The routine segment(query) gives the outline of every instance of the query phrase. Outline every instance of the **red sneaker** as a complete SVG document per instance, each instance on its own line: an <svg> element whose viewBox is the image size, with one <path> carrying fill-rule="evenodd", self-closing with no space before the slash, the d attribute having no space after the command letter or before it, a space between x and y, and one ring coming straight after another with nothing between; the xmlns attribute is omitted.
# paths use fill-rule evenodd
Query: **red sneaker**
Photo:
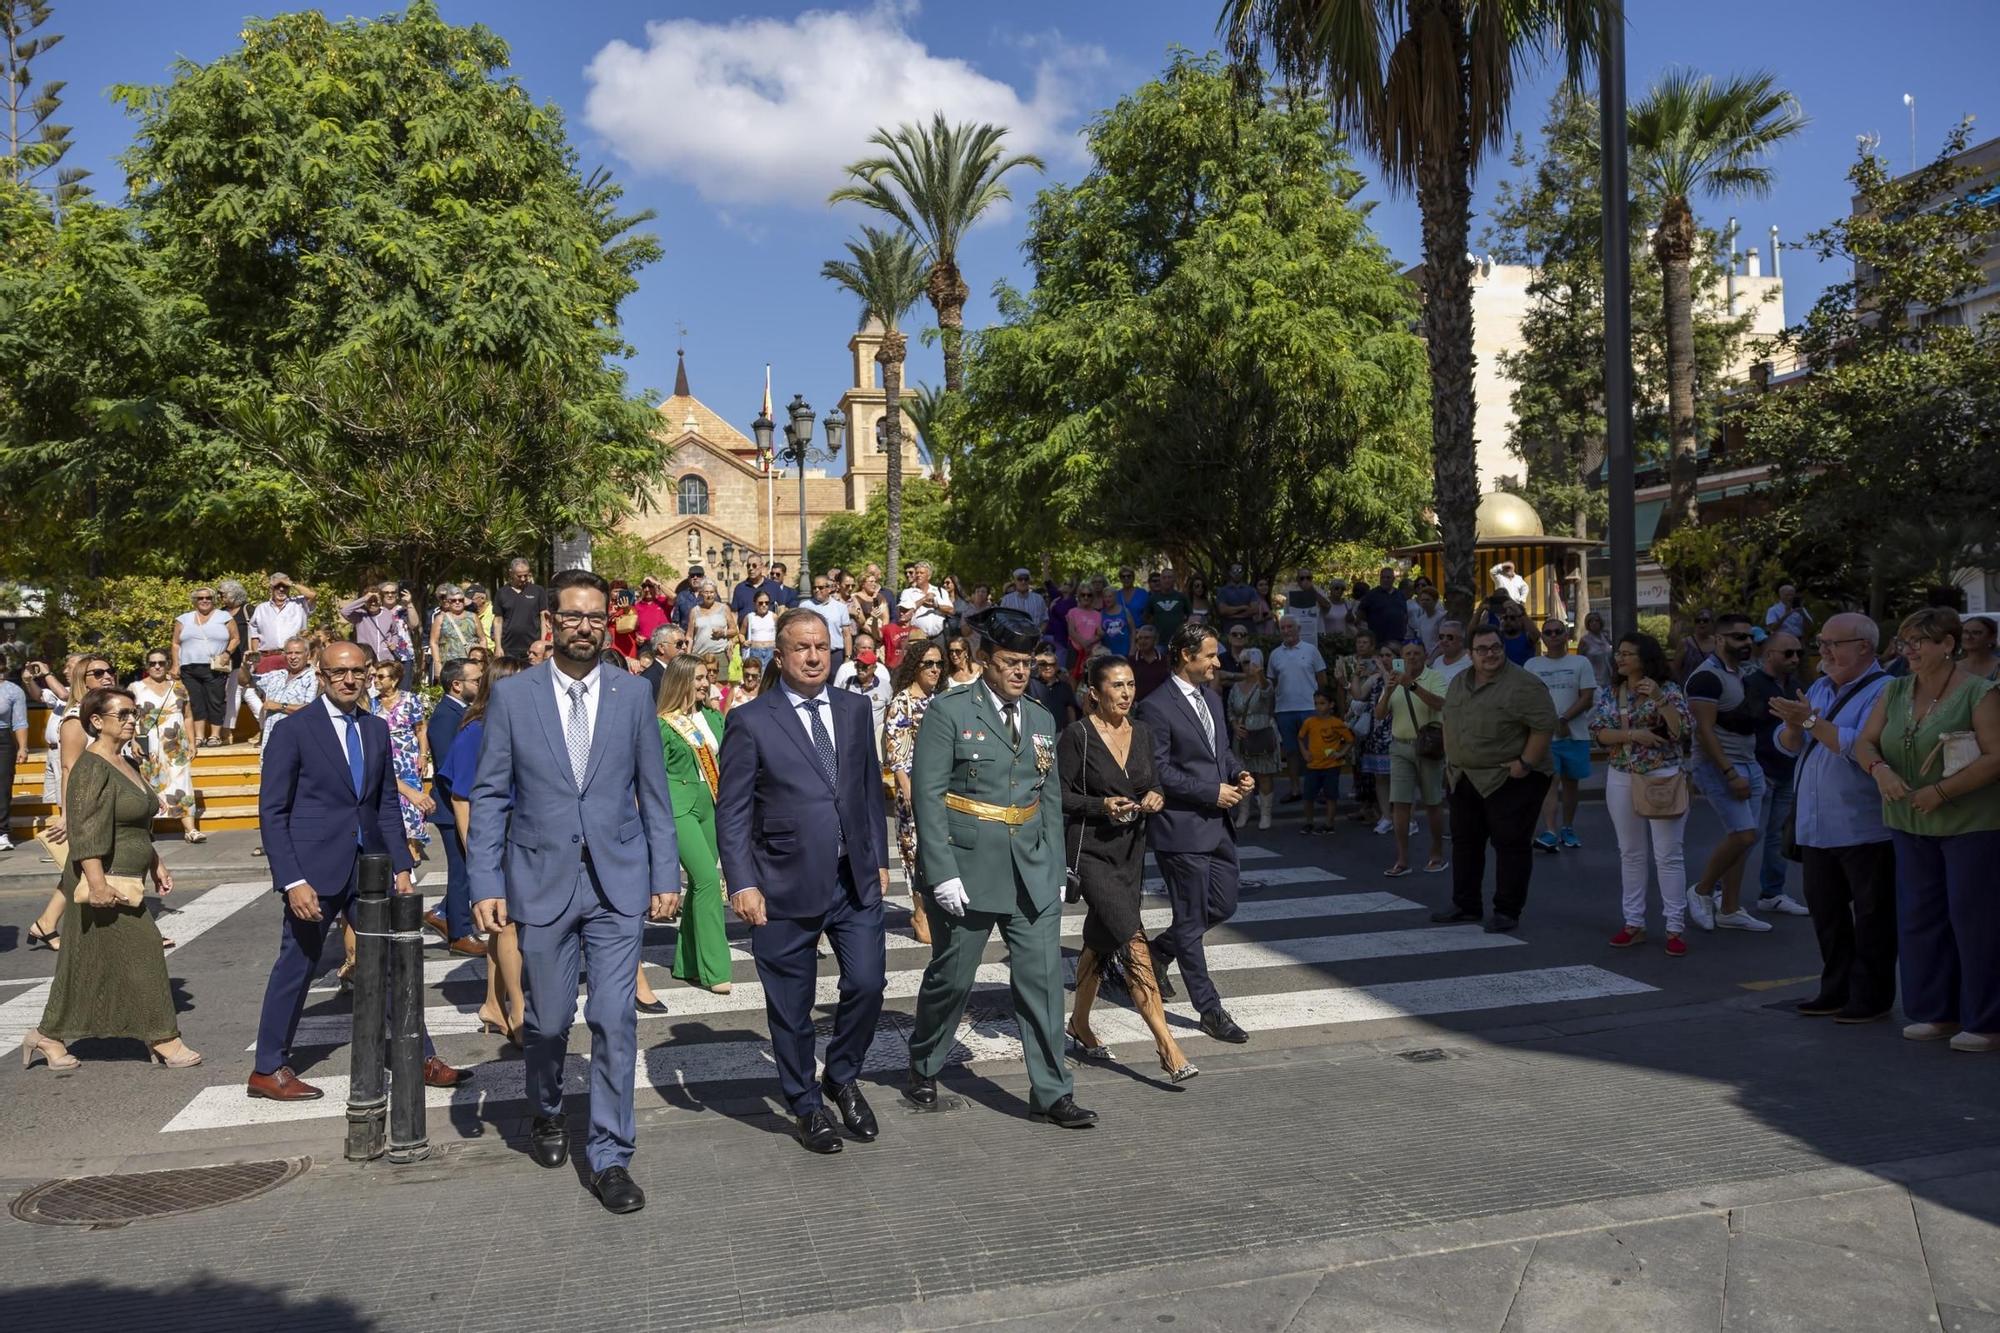
<svg viewBox="0 0 2000 1333"><path fill-rule="evenodd" d="M1667 956L1675 958L1685 957L1689 951L1681 935L1668 935L1664 948Z"/></svg>
<svg viewBox="0 0 2000 1333"><path fill-rule="evenodd" d="M1622 927L1609 941L1611 947L1622 948L1630 947L1642 941L1645 937L1645 928L1627 925Z"/></svg>

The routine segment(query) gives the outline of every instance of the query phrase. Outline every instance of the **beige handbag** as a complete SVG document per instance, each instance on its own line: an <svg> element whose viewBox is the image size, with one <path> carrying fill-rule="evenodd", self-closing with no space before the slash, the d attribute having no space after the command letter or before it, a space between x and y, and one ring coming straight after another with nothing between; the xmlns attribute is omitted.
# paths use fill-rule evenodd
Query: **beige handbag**
<svg viewBox="0 0 2000 1333"><path fill-rule="evenodd" d="M145 885L143 880L137 876L105 875L104 880L119 906L134 907L141 905L145 895ZM74 893L75 902L88 904L90 890L86 879L80 877Z"/></svg>
<svg viewBox="0 0 2000 1333"><path fill-rule="evenodd" d="M1651 819L1676 819L1687 812L1689 803L1688 779L1685 772L1677 771L1670 774L1631 774L1629 786L1632 808L1640 817Z"/></svg>
<svg viewBox="0 0 2000 1333"><path fill-rule="evenodd" d="M1982 753L1975 731L1941 732L1936 746L1920 767L1920 771L1927 769L1932 761L1942 754L1943 761L1942 776L1948 778L1962 771L1981 757Z"/></svg>

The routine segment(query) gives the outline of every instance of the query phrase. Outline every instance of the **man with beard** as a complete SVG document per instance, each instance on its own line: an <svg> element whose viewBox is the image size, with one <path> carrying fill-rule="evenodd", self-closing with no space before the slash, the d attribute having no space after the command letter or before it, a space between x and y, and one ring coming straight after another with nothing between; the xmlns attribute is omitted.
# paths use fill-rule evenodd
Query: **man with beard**
<svg viewBox="0 0 2000 1333"><path fill-rule="evenodd" d="M477 928L488 933L517 924L527 1002L523 1056L532 1115L531 1152L538 1163L553 1170L568 1161L568 1139L562 1111L563 1064L575 1012L581 963L591 978L584 1016L591 1033L590 1132L585 1146L592 1192L614 1214L643 1208L644 1195L626 1168L634 1150L635 994L644 919L669 920L678 906L680 876L663 749L652 696L641 678L599 665L609 623L610 585L590 570L567 570L550 587L556 644L552 661L524 670L493 688L470 806L468 875Z"/></svg>

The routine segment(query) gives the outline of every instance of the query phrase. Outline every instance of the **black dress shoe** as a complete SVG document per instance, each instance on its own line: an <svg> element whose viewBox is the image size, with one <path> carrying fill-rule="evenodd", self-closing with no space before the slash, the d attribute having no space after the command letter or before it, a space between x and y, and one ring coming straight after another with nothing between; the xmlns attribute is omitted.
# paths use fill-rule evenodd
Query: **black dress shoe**
<svg viewBox="0 0 2000 1333"><path fill-rule="evenodd" d="M1518 925L1518 918L1496 912L1485 921L1484 928L1485 933L1506 933L1515 930Z"/></svg>
<svg viewBox="0 0 2000 1333"><path fill-rule="evenodd" d="M639 1000L635 998L635 1008L638 1013L650 1015L663 1015L669 1012L667 1004L657 998L650 1002Z"/></svg>
<svg viewBox="0 0 2000 1333"><path fill-rule="evenodd" d="M915 1104L924 1107L934 1106L938 1099L937 1082L935 1077L922 1074L913 1063L909 1070L909 1079L906 1095L909 1100Z"/></svg>
<svg viewBox="0 0 2000 1333"><path fill-rule="evenodd" d="M1149 940L1147 944L1156 986L1163 1000L1173 1000L1178 993L1168 975L1170 961L1156 943Z"/></svg>
<svg viewBox="0 0 2000 1333"><path fill-rule="evenodd" d="M1076 1103L1073 1095L1065 1094L1044 1110L1031 1110L1030 1118L1035 1121L1050 1123L1063 1128L1083 1128L1093 1126L1098 1118L1097 1113L1081 1107Z"/></svg>
<svg viewBox="0 0 2000 1333"><path fill-rule="evenodd" d="M836 1154L842 1151L843 1143L830 1115L823 1106L797 1117L797 1125L801 1144L809 1151L820 1154Z"/></svg>
<svg viewBox="0 0 2000 1333"><path fill-rule="evenodd" d="M531 1154L541 1166L551 1169L561 1167L568 1159L568 1143L565 1121L560 1117L535 1116L532 1122L530 1136Z"/></svg>
<svg viewBox="0 0 2000 1333"><path fill-rule="evenodd" d="M1455 908L1450 908L1434 912L1430 916L1431 922L1437 924L1455 924L1480 922L1483 914L1477 911L1468 911Z"/></svg>
<svg viewBox="0 0 2000 1333"><path fill-rule="evenodd" d="M1200 1029L1212 1038L1233 1044L1242 1044L1248 1041L1248 1035L1225 1010L1219 1008L1201 1016Z"/></svg>
<svg viewBox="0 0 2000 1333"><path fill-rule="evenodd" d="M613 1166L596 1173L591 1180L591 1188L607 1211L617 1214L634 1213L644 1207L645 1195L623 1166Z"/></svg>
<svg viewBox="0 0 2000 1333"><path fill-rule="evenodd" d="M878 1137L879 1129L876 1119L857 1082L837 1085L823 1077L821 1083L822 1095L838 1108L842 1122L848 1131L861 1142L872 1142Z"/></svg>
<svg viewBox="0 0 2000 1333"><path fill-rule="evenodd" d="M1841 1013L1846 1006L1844 1000L1837 1000L1822 996L1818 996L1812 999L1799 1002L1795 1007L1795 1011L1804 1016L1828 1016Z"/></svg>
<svg viewBox="0 0 2000 1333"><path fill-rule="evenodd" d="M1894 1012L1892 1008L1871 1009L1850 1007L1845 1007L1834 1015L1834 1023L1848 1025L1868 1024L1886 1019Z"/></svg>

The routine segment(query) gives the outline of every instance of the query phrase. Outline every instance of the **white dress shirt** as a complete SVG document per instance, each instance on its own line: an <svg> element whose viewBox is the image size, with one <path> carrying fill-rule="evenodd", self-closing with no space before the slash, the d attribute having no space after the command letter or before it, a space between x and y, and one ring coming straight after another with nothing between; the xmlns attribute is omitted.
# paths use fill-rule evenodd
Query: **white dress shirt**
<svg viewBox="0 0 2000 1333"><path fill-rule="evenodd" d="M590 733L593 739L601 694L602 667L594 664L591 670L577 682L584 685L583 705ZM566 728L570 707L570 688L573 682L571 677L551 662L550 674L556 698L558 719Z"/></svg>
<svg viewBox="0 0 2000 1333"><path fill-rule="evenodd" d="M807 708L808 697L797 693L788 683L781 683L781 692L807 736L808 742L818 752L813 736L812 717L813 710ZM824 703L820 719L837 760L838 750L830 696L827 690L823 687L813 698Z"/></svg>
<svg viewBox="0 0 2000 1333"><path fill-rule="evenodd" d="M1204 722L1204 740L1211 754L1215 754L1215 720L1202 690L1175 673L1171 678L1193 710L1196 717Z"/></svg>

